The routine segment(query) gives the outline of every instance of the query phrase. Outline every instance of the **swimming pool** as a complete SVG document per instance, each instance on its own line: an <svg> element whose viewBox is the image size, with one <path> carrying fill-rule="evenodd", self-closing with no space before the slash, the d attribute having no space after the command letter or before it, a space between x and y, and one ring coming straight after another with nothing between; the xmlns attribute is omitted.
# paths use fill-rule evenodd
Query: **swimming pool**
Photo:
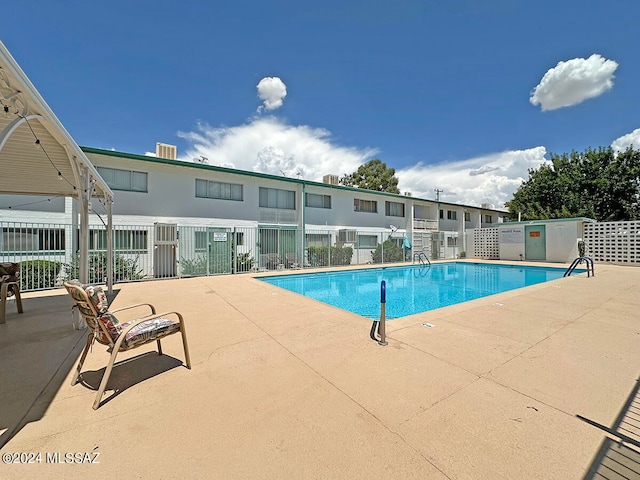
<svg viewBox="0 0 640 480"><path fill-rule="evenodd" d="M386 318L391 319L423 312L519 288L561 278L565 272L564 268L459 262L445 262L425 267L417 265L371 269L264 277L259 279L268 283L369 318L378 318L380 313L380 284L383 279L386 283Z"/></svg>

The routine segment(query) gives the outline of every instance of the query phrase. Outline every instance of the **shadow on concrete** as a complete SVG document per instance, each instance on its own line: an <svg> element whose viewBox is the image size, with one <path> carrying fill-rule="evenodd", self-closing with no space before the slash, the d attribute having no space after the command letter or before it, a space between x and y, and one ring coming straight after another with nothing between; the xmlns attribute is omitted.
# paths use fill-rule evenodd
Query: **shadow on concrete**
<svg viewBox="0 0 640 480"><path fill-rule="evenodd" d="M19 315L11 300L8 306L6 324L0 324L0 450L27 424L41 419L49 407L60 387L74 367L84 347L88 330L74 330L72 312L73 302L63 289L58 292L44 292L41 297L34 294L23 295L23 313ZM110 301L117 295L118 291L114 291Z"/></svg>
<svg viewBox="0 0 640 480"><path fill-rule="evenodd" d="M18 315L13 308L8 309L6 323L0 326L0 433L0 449L27 424L41 418L84 347L87 330L73 330L71 311L72 302L67 294L23 298L24 313Z"/></svg>
<svg viewBox="0 0 640 480"><path fill-rule="evenodd" d="M107 396L102 399L100 406L104 405L132 386L177 367L183 366L183 362L166 354L160 355L156 352L147 352L137 356L125 359L115 364L110 376L105 393ZM106 367L93 371L83 371L80 376L79 383L88 388L97 391L105 371ZM105 354L105 364L110 358ZM110 391L114 392L109 395Z"/></svg>
<svg viewBox="0 0 640 480"><path fill-rule="evenodd" d="M603 479L635 479L640 480L640 379L638 379L634 388L628 398L611 428L607 427L587 418L577 415L583 421L604 431L607 435L600 447L584 479L588 480Z"/></svg>

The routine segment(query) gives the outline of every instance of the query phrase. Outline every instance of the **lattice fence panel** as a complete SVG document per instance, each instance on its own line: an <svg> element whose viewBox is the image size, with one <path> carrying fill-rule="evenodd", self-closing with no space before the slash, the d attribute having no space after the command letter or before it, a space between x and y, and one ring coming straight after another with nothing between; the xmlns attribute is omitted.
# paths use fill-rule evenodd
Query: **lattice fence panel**
<svg viewBox="0 0 640 480"><path fill-rule="evenodd" d="M499 241L498 228L482 228L480 229L475 229L473 235L473 253L476 258L495 259L499 259Z"/></svg>
<svg viewBox="0 0 640 480"><path fill-rule="evenodd" d="M640 265L640 221L625 221L621 222L602 222L585 224L584 233L584 240L586 244L586 252L596 261L611 263L624 264Z"/></svg>

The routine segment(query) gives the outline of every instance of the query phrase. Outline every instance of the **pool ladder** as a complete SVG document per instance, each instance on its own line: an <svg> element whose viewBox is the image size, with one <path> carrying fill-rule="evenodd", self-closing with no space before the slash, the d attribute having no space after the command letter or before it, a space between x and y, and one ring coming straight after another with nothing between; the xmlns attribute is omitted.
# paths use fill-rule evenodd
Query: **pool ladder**
<svg viewBox="0 0 640 480"><path fill-rule="evenodd" d="M431 265L430 261L426 254L423 252L418 252L413 254L413 260L414 264L417 259L421 265L424 266Z"/></svg>
<svg viewBox="0 0 640 480"><path fill-rule="evenodd" d="M569 267L565 272L563 277L570 276L577 266L578 265L584 262L586 263L588 277L595 276L594 265L593 259L589 257L584 256L578 257L573 261Z"/></svg>

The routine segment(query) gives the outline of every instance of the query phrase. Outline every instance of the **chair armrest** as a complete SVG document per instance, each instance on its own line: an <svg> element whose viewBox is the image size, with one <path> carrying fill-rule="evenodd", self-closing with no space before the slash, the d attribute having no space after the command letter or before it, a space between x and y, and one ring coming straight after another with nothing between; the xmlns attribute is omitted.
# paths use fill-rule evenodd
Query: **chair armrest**
<svg viewBox="0 0 640 480"><path fill-rule="evenodd" d="M154 315L156 312L155 308L152 304L146 303L141 303L143 304L138 304L125 307L115 310L110 310L111 313L115 313L143 306L149 306L152 313L149 315Z"/></svg>

